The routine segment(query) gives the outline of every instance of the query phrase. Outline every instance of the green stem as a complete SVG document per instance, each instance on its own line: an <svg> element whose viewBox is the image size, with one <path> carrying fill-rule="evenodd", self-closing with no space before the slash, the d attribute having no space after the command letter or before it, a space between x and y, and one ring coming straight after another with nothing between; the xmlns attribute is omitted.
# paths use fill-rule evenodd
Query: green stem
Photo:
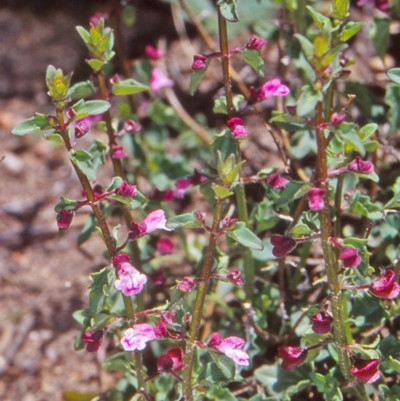
<svg viewBox="0 0 400 401"><path fill-rule="evenodd" d="M223 202L218 199L216 207L208 245L201 276L199 282L193 311L189 334L189 339L187 340L183 375L183 394L185 398L185 401L192 401L192 377L193 365L196 347L196 342L199 336L199 332L204 306L206 296L209 285L211 270L212 270L214 254L216 243L219 233L218 229L222 214Z"/></svg>

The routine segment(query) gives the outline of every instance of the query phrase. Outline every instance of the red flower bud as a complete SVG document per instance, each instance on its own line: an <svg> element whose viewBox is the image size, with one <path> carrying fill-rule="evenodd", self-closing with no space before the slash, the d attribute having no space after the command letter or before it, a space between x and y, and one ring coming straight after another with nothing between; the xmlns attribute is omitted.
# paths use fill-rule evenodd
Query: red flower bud
<svg viewBox="0 0 400 401"><path fill-rule="evenodd" d="M188 293L191 292L194 287L196 283L192 278L188 277L183 277L182 281L177 284L177 290L184 293Z"/></svg>
<svg viewBox="0 0 400 401"><path fill-rule="evenodd" d="M121 185L115 190L115 194L118 195L125 197L135 197L137 192L137 189L135 185L131 185L129 184L125 181L123 181Z"/></svg>
<svg viewBox="0 0 400 401"><path fill-rule="evenodd" d="M193 64L192 62L191 68L194 70L200 70L206 67L207 59L209 59L205 56L201 54L196 54L195 56L194 54Z"/></svg>
<svg viewBox="0 0 400 401"><path fill-rule="evenodd" d="M73 219L75 213L73 211L64 209L59 211L56 218L57 220L57 225L60 230L64 230L68 229Z"/></svg>
<svg viewBox="0 0 400 401"><path fill-rule="evenodd" d="M394 299L399 295L400 291L400 285L396 281L396 276L393 270L388 270L370 285L369 289L371 293L377 297L387 299Z"/></svg>
<svg viewBox="0 0 400 401"><path fill-rule="evenodd" d="M352 367L350 371L351 375L357 378L361 383L366 384L374 383L376 381L380 378L380 372L378 368L380 361L379 359L364 360L360 359L355 362Z"/></svg>
<svg viewBox="0 0 400 401"><path fill-rule="evenodd" d="M331 124L335 126L339 125L345 120L346 116L344 113L339 113L335 112L331 115L330 120Z"/></svg>
<svg viewBox="0 0 400 401"><path fill-rule="evenodd" d="M252 50L259 50L266 44L266 40L260 38L254 35L253 35L249 42L246 44L246 48Z"/></svg>
<svg viewBox="0 0 400 401"><path fill-rule="evenodd" d="M304 348L291 346L282 346L278 348L279 356L283 359L281 367L285 370L294 370L303 363L306 359L308 354L308 350Z"/></svg>
<svg viewBox="0 0 400 401"><path fill-rule="evenodd" d="M157 338L165 338L168 336L168 332L166 323L162 320L160 320L157 325L154 329L155 334Z"/></svg>
<svg viewBox="0 0 400 401"><path fill-rule="evenodd" d="M358 253L358 249L349 247L343 247L340 252L340 258L343 262L343 266L347 268L354 268L358 266L361 262L362 260Z"/></svg>
<svg viewBox="0 0 400 401"><path fill-rule="evenodd" d="M265 178L266 183L271 187L275 189L280 189L286 187L286 186L289 182L288 180L280 176L280 172L279 171L275 171Z"/></svg>
<svg viewBox="0 0 400 401"><path fill-rule="evenodd" d="M320 334L325 334L330 332L333 321L333 319L331 315L324 311L321 311L311 317L312 325L312 329L315 333Z"/></svg>
<svg viewBox="0 0 400 401"><path fill-rule="evenodd" d="M119 270L122 264L126 263L130 263L130 257L126 254L118 254L112 258L112 262L114 267Z"/></svg>
<svg viewBox="0 0 400 401"><path fill-rule="evenodd" d="M286 255L293 250L296 246L296 241L292 238L274 234L271 238L271 244L274 246L272 252L275 257L280 258Z"/></svg>
<svg viewBox="0 0 400 401"><path fill-rule="evenodd" d="M239 270L234 270L234 271L229 272L226 278L233 284L237 286L242 286L246 283L245 282Z"/></svg>
<svg viewBox="0 0 400 401"><path fill-rule="evenodd" d="M315 211L319 211L323 209L324 207L324 198L325 190L321 188L313 187L315 188L312 188L308 191L309 205L310 210Z"/></svg>
<svg viewBox="0 0 400 401"><path fill-rule="evenodd" d="M95 331L94 331L83 333L81 337L82 341L86 343L86 350L89 352L96 352L99 348L102 342L104 334L104 330L97 330Z"/></svg>

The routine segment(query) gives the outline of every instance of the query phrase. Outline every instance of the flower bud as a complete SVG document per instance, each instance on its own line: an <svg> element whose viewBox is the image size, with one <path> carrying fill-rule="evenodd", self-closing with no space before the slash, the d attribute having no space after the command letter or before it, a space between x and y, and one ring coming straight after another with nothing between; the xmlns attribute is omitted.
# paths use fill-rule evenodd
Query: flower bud
<svg viewBox="0 0 400 401"><path fill-rule="evenodd" d="M161 50L151 45L146 45L145 49L145 53L148 58L155 61L161 59L163 56L164 58L164 52Z"/></svg>
<svg viewBox="0 0 400 401"><path fill-rule="evenodd" d="M71 120L75 117L76 113L74 109L71 107L67 109L66 114L67 118L70 120Z"/></svg>
<svg viewBox="0 0 400 401"><path fill-rule="evenodd" d="M186 276L184 277L183 277L182 281L177 284L177 290L184 293L188 293L191 292L194 287L196 283L192 278Z"/></svg>
<svg viewBox="0 0 400 401"><path fill-rule="evenodd" d="M275 189L280 189L286 187L286 186L289 182L288 180L280 176L280 172L278 171L276 171L272 173L265 178L266 183L271 187Z"/></svg>
<svg viewBox="0 0 400 401"><path fill-rule="evenodd" d="M315 333L320 334L325 334L330 332L333 321L333 317L330 315L325 311L321 311L311 317L312 325L312 329Z"/></svg>
<svg viewBox="0 0 400 401"><path fill-rule="evenodd" d="M103 340L104 332L103 328L100 330L91 331L89 332L83 333L81 337L82 341L86 343L86 350L89 352L96 352L100 347Z"/></svg>
<svg viewBox="0 0 400 401"><path fill-rule="evenodd" d="M345 120L346 116L344 113L339 113L335 112L331 115L330 119L330 123L335 126L339 125Z"/></svg>
<svg viewBox="0 0 400 401"><path fill-rule="evenodd" d="M272 252L275 257L280 258L286 255L293 250L296 246L296 242L293 238L275 234L271 236L271 244L273 245L273 249Z"/></svg>
<svg viewBox="0 0 400 401"><path fill-rule="evenodd" d="M75 127L75 133L74 131L75 138L80 138L87 134L89 131L90 127L88 122L84 120L78 121Z"/></svg>
<svg viewBox="0 0 400 401"><path fill-rule="evenodd" d="M57 225L60 230L64 230L68 229L72 221L75 214L75 212L68 210L63 209L58 212L56 217L57 221Z"/></svg>
<svg viewBox="0 0 400 401"><path fill-rule="evenodd" d="M324 207L324 198L325 190L321 188L313 187L315 188L312 188L308 191L309 205L310 210L315 211L319 211L323 209Z"/></svg>
<svg viewBox="0 0 400 401"><path fill-rule="evenodd" d="M125 263L129 263L130 261L130 257L126 254L118 254L112 258L112 262L114 267L119 270L122 264Z"/></svg>
<svg viewBox="0 0 400 401"><path fill-rule="evenodd" d="M239 270L234 270L229 273L228 273L227 277L226 277L228 281L237 286L242 286L246 283L245 282Z"/></svg>
<svg viewBox="0 0 400 401"><path fill-rule="evenodd" d="M380 361L379 359L375 359L365 360L360 359L355 362L350 370L351 375L357 378L360 382L364 384L368 384L376 382L380 377L380 372L378 368Z"/></svg>
<svg viewBox="0 0 400 401"><path fill-rule="evenodd" d="M155 334L157 338L165 338L168 336L168 332L166 323L162 320L160 320L154 329Z"/></svg>
<svg viewBox="0 0 400 401"><path fill-rule="evenodd" d="M266 40L265 40L254 35L253 35L249 42L246 44L246 48L252 50L259 50L266 44Z"/></svg>
<svg viewBox="0 0 400 401"><path fill-rule="evenodd" d="M114 85L115 84L121 83L120 82L121 80L119 75L118 74L114 74L114 75L110 77L110 83Z"/></svg>
<svg viewBox="0 0 400 401"><path fill-rule="evenodd" d="M227 121L227 125L230 129L233 137L235 139L241 139L247 137L247 132L245 128L243 126L243 121L241 118L237 117L233 117Z"/></svg>
<svg viewBox="0 0 400 401"><path fill-rule="evenodd" d="M303 363L306 359L308 354L308 350L304 348L291 346L282 346L278 348L279 356L283 359L281 367L285 370L294 370Z"/></svg>
<svg viewBox="0 0 400 401"><path fill-rule="evenodd" d="M349 247L343 247L340 252L340 258L343 262L343 266L347 268L354 268L358 266L361 262L362 260L358 253L358 249Z"/></svg>
<svg viewBox="0 0 400 401"><path fill-rule="evenodd" d="M369 288L370 292L374 295L379 298L389 299L393 299L399 296L400 290L400 285L396 281L396 276L393 270L388 270L372 283Z"/></svg>
<svg viewBox="0 0 400 401"><path fill-rule="evenodd" d="M371 162L362 160L358 155L354 160L347 165L347 167L348 171L349 171L362 174L367 174L365 175L372 173L374 170L374 166Z"/></svg>
<svg viewBox="0 0 400 401"><path fill-rule="evenodd" d="M123 181L121 185L115 190L115 194L120 196L127 197L135 197L137 192L137 189L135 185L131 185L129 184L125 181Z"/></svg>
<svg viewBox="0 0 400 401"><path fill-rule="evenodd" d="M201 54L195 54L193 60L191 67L194 70L200 70L205 68L208 58L205 56Z"/></svg>
<svg viewBox="0 0 400 401"><path fill-rule="evenodd" d="M142 128L140 124L131 119L128 119L125 123L123 128L125 132L130 133L134 133L140 131L141 129Z"/></svg>
<svg viewBox="0 0 400 401"><path fill-rule="evenodd" d="M113 159L122 159L126 157L126 154L122 146L121 145L113 144L111 146L111 154Z"/></svg>

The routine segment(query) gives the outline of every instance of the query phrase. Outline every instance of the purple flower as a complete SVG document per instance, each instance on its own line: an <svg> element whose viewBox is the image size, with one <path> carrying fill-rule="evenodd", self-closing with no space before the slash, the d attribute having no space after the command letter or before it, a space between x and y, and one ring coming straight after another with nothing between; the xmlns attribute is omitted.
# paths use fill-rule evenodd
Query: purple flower
<svg viewBox="0 0 400 401"><path fill-rule="evenodd" d="M97 330L84 333L83 333L81 337L82 341L86 343L86 350L89 352L95 352L100 348L103 338L104 334L104 330L102 328L101 330Z"/></svg>
<svg viewBox="0 0 400 401"><path fill-rule="evenodd" d="M200 70L205 68L208 58L205 56L201 54L196 54L195 56L194 54L193 61L191 67L194 70Z"/></svg>
<svg viewBox="0 0 400 401"><path fill-rule="evenodd" d="M70 210L69 210L61 209L57 214L57 218L56 216L57 221L57 225L60 230L64 230L68 229L72 221L75 214L76 213Z"/></svg>
<svg viewBox="0 0 400 401"><path fill-rule="evenodd" d="M252 50L259 50L266 44L266 40L265 40L254 35L253 35L249 42L246 44L246 48Z"/></svg>
<svg viewBox="0 0 400 401"><path fill-rule="evenodd" d="M368 384L376 382L380 377L380 372L378 368L380 361L379 359L375 359L365 360L360 359L355 362L350 370L351 375L357 378L360 382L364 384Z"/></svg>
<svg viewBox="0 0 400 401"><path fill-rule="evenodd" d="M312 188L308 191L309 205L310 210L315 211L319 211L323 209L324 207L324 198L325 190L321 188L313 187L315 188Z"/></svg>
<svg viewBox="0 0 400 401"><path fill-rule="evenodd" d="M276 96L286 96L290 93L290 89L286 85L282 84L279 78L276 78L266 82L262 87L256 90L252 87L252 92L250 96L249 103L252 104L256 102L260 102L271 97Z"/></svg>
<svg viewBox="0 0 400 401"><path fill-rule="evenodd" d="M273 249L272 252L275 257L280 258L286 255L293 250L296 246L296 242L293 238L275 234L271 236L271 244L273 245Z"/></svg>
<svg viewBox="0 0 400 401"><path fill-rule="evenodd" d="M288 180L282 177L281 176L279 171L275 171L266 177L265 180L268 185L275 189L280 189L286 187L286 186L289 182Z"/></svg>
<svg viewBox="0 0 400 401"><path fill-rule="evenodd" d="M247 132L245 128L243 126L243 121L241 118L237 117L233 117L227 121L227 125L230 129L232 135L234 139L242 139L246 137L247 137Z"/></svg>
<svg viewBox="0 0 400 401"><path fill-rule="evenodd" d="M210 348L212 348L224 354L231 359L236 363L240 365L247 366L249 365L249 357L247 353L241 350L245 343L245 341L238 337L232 336L225 339L223 337L219 332L215 332L210 336L210 340L208 344Z"/></svg>
<svg viewBox="0 0 400 401"><path fill-rule="evenodd" d="M175 84L174 83L171 79L166 76L162 70L158 68L153 68L152 73L150 80L150 86L153 92L158 92L162 89L166 87L171 87Z"/></svg>
<svg viewBox="0 0 400 401"><path fill-rule="evenodd" d="M130 296L135 295L141 292L147 280L146 276L137 270L128 262L123 262L119 268L118 273L119 278L115 281L115 285L116 289L122 292L126 296Z"/></svg>
<svg viewBox="0 0 400 401"><path fill-rule="evenodd" d="M151 341L157 338L157 336L152 326L143 322L142 324L137 324L130 328L125 331L124 335L121 339L121 343L125 351L129 351L142 350L145 348L147 342Z"/></svg>
<svg viewBox="0 0 400 401"><path fill-rule="evenodd" d="M365 175L372 173L374 170L374 166L371 162L362 160L358 155L354 160L347 165L347 167L348 171L349 171L362 174L367 174Z"/></svg>
<svg viewBox="0 0 400 401"><path fill-rule="evenodd" d="M278 348L279 356L283 359L281 367L285 370L294 370L303 363L306 359L308 354L308 350L304 348L292 346L282 346Z"/></svg>
<svg viewBox="0 0 400 401"><path fill-rule="evenodd" d="M330 315L325 311L321 311L311 317L312 325L312 329L315 333L320 334L325 334L330 332L333 321L333 319L331 315Z"/></svg>
<svg viewBox="0 0 400 401"><path fill-rule="evenodd" d="M388 270L372 283L370 285L369 289L371 293L377 297L387 299L393 299L399 296L400 290L400 285L396 281L396 276L393 270Z"/></svg>
<svg viewBox="0 0 400 401"><path fill-rule="evenodd" d="M146 45L145 49L145 53L148 58L155 61L161 59L163 56L164 58L164 52L161 50L152 46L153 45Z"/></svg>
<svg viewBox="0 0 400 401"><path fill-rule="evenodd" d="M343 247L340 251L340 258L343 262L343 266L347 268L354 268L358 266L361 262L362 260L358 253L358 249L350 247Z"/></svg>
<svg viewBox="0 0 400 401"><path fill-rule="evenodd" d="M228 281L237 286L242 286L246 283L245 282L239 270L234 270L229 273L228 273L226 277Z"/></svg>
<svg viewBox="0 0 400 401"><path fill-rule="evenodd" d="M135 222L131 222L131 229L128 235L130 239L135 239L140 237L146 234L148 234L158 229L166 230L167 231L171 231L172 229L166 227L166 222L165 211L159 209L152 212L144 219L142 223L139 224Z"/></svg>
<svg viewBox="0 0 400 401"><path fill-rule="evenodd" d="M183 293L190 293L196 284L195 280L192 279L192 278L185 276L177 285L177 290Z"/></svg>
<svg viewBox="0 0 400 401"><path fill-rule="evenodd" d="M135 185L131 185L129 184L125 181L123 181L121 185L115 190L115 194L125 197L135 197L137 192L137 189Z"/></svg>

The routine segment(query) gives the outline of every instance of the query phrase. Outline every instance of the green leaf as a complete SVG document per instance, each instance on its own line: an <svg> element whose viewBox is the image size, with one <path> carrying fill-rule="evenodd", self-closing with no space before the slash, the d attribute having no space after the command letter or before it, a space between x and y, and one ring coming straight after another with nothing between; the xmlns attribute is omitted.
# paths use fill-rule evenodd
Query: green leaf
<svg viewBox="0 0 400 401"><path fill-rule="evenodd" d="M389 43L390 37L389 26L390 28L390 20L386 18L375 18L373 26L371 30L371 36L374 47L378 55L383 59L387 51Z"/></svg>
<svg viewBox="0 0 400 401"><path fill-rule="evenodd" d="M325 29L325 27L329 27L332 28L330 19L326 17L318 12L313 8L310 6L306 6L306 7L310 13L314 21L317 25L321 31Z"/></svg>
<svg viewBox="0 0 400 401"><path fill-rule="evenodd" d="M400 106L399 108L400 100L400 86L397 84L388 84L386 86L385 103L389 105L390 109L387 115L388 119L390 123L390 131L393 132L400 127Z"/></svg>
<svg viewBox="0 0 400 401"><path fill-rule="evenodd" d="M112 191L120 187L123 181L124 180L120 177L118 176L114 176L111 182L106 189L106 191Z"/></svg>
<svg viewBox="0 0 400 401"><path fill-rule="evenodd" d="M314 47L312 43L304 36L300 34L295 34L294 36L299 40L301 47L308 61L311 62L314 57Z"/></svg>
<svg viewBox="0 0 400 401"><path fill-rule="evenodd" d="M336 19L342 20L348 16L349 4L349 0L333 0L332 11L332 17Z"/></svg>
<svg viewBox="0 0 400 401"><path fill-rule="evenodd" d="M36 113L35 112L35 116L23 121L12 128L11 133L15 135L22 136L30 133L35 131L39 131L53 129L49 122L48 117L42 114Z"/></svg>
<svg viewBox="0 0 400 401"><path fill-rule="evenodd" d="M63 401L90 401L96 398L98 394L96 393L86 393L74 391L67 391L63 392L62 397Z"/></svg>
<svg viewBox="0 0 400 401"><path fill-rule="evenodd" d="M375 123L369 123L359 129L359 133L361 140L365 140L375 133L378 128L378 125Z"/></svg>
<svg viewBox="0 0 400 401"><path fill-rule="evenodd" d="M90 286L89 301L89 313L91 317L95 317L97 315L102 311L109 293L110 287L115 275L114 268L109 266L104 268L98 272L91 274L92 282Z"/></svg>
<svg viewBox="0 0 400 401"><path fill-rule="evenodd" d="M199 228L204 226L198 220L195 212L190 212L192 213L187 213L172 217L167 220L167 227L175 229L178 228L182 227L193 228Z"/></svg>
<svg viewBox="0 0 400 401"><path fill-rule="evenodd" d="M237 12L237 7L236 0L219 0L217 4L219 7L222 15L227 21L232 22L238 22L239 20Z"/></svg>
<svg viewBox="0 0 400 401"><path fill-rule="evenodd" d="M400 68L393 68L387 71L387 75L391 81L392 80L395 83L400 85Z"/></svg>
<svg viewBox="0 0 400 401"><path fill-rule="evenodd" d="M277 201L277 206L281 206L292 201L301 197L306 194L309 190L311 185L303 182L298 182L292 181L286 186L282 192L278 202Z"/></svg>
<svg viewBox="0 0 400 401"><path fill-rule="evenodd" d="M87 30L80 26L77 26L76 29L78 33L81 37L86 45L90 45L91 41L90 33Z"/></svg>
<svg viewBox="0 0 400 401"><path fill-rule="evenodd" d="M226 96L220 96L219 98L215 99L213 109L213 113L218 114L227 114L227 109Z"/></svg>
<svg viewBox="0 0 400 401"><path fill-rule="evenodd" d="M197 89L207 70L210 60L208 57L205 65L204 68L192 71L190 84L189 91L190 95L194 95Z"/></svg>
<svg viewBox="0 0 400 401"><path fill-rule="evenodd" d="M77 166L87 177L90 181L95 181L96 177L96 172L95 172L93 164L92 165L91 155L87 152L83 150L76 150L72 149L69 153L70 158L73 164Z"/></svg>
<svg viewBox="0 0 400 401"><path fill-rule="evenodd" d="M264 62L262 58L260 56L260 52L257 50L245 49L244 51L240 53L241 58L256 71L259 76L264 76Z"/></svg>
<svg viewBox="0 0 400 401"><path fill-rule="evenodd" d="M62 197L61 197L59 202L56 205L54 209L56 213L60 212L62 210L74 210L78 207L79 203L78 201L72 200Z"/></svg>
<svg viewBox="0 0 400 401"><path fill-rule="evenodd" d="M72 106L75 113L74 120L78 120L88 116L101 114L105 112L109 109L111 105L108 101L100 100L93 100L85 101L82 99Z"/></svg>
<svg viewBox="0 0 400 401"><path fill-rule="evenodd" d="M228 230L226 234L231 238L242 245L248 248L259 251L263 250L264 247L262 241L250 230L246 227L243 222L237 222L233 229Z"/></svg>
<svg viewBox="0 0 400 401"><path fill-rule="evenodd" d="M362 22L357 22L349 21L342 29L339 35L338 36L339 40L343 42L346 42L359 32L364 25L364 23Z"/></svg>
<svg viewBox="0 0 400 401"><path fill-rule="evenodd" d="M112 317L109 313L105 313L104 312L97 314L90 319L90 326L86 329L90 329L90 331L99 330L104 328L108 325L109 321Z"/></svg>
<svg viewBox="0 0 400 401"><path fill-rule="evenodd" d="M230 390L226 388L222 388L219 386L213 386L208 390L207 394L207 398L208 400L217 401L223 400L224 401L238 401L238 399L232 394Z"/></svg>
<svg viewBox="0 0 400 401"><path fill-rule="evenodd" d="M106 63L105 61L98 59L93 58L93 59L86 60L86 61L93 70L93 71L98 72L101 70Z"/></svg>
<svg viewBox="0 0 400 401"><path fill-rule="evenodd" d="M288 113L275 115L274 111L273 113L274 117L270 119L270 123L274 123L279 126L279 127L289 131L298 131L310 129L310 126L306 123L304 121L302 117L297 116L289 114Z"/></svg>
<svg viewBox="0 0 400 401"><path fill-rule="evenodd" d="M323 100L322 93L321 91L317 91L310 85L306 85L302 87L302 92L297 102L297 114L300 116L304 116L309 114L314 111L316 106L318 102Z"/></svg>
<svg viewBox="0 0 400 401"><path fill-rule="evenodd" d="M68 96L72 99L79 99L89 97L93 95L96 91L94 86L92 82L88 80L89 81L80 82L75 84L69 88L68 92Z"/></svg>
<svg viewBox="0 0 400 401"><path fill-rule="evenodd" d="M89 239L94 231L97 225L97 221L94 216L93 214L89 215L81 231L78 236L77 241L77 242L79 246L81 245Z"/></svg>
<svg viewBox="0 0 400 401"><path fill-rule="evenodd" d="M123 96L140 93L140 92L147 91L150 89L148 86L144 85L139 82L134 80L135 79L130 78L119 82L112 85L112 93L115 95L119 96Z"/></svg>
<svg viewBox="0 0 400 401"><path fill-rule="evenodd" d="M213 182L211 186L214 192L216 197L221 200L225 199L232 195L233 193L231 190L223 186L214 183Z"/></svg>
<svg viewBox="0 0 400 401"><path fill-rule="evenodd" d="M109 149L108 145L107 145L100 141L96 139L92 144L88 150L89 155L90 153L93 172L97 177L98 172L100 168L105 162L107 153L108 153Z"/></svg>
<svg viewBox="0 0 400 401"><path fill-rule="evenodd" d="M217 367L226 379L231 380L235 377L235 364L232 359L223 354L218 353L214 352L210 352L211 357L214 361Z"/></svg>
<svg viewBox="0 0 400 401"><path fill-rule="evenodd" d="M43 135L45 139L50 141L51 142L56 145L64 145L64 141L61 135L57 133L51 132L45 132Z"/></svg>
<svg viewBox="0 0 400 401"><path fill-rule="evenodd" d="M342 52L348 47L347 44L339 44L325 54L321 61L321 65L324 66L329 66L335 59L339 57Z"/></svg>
<svg viewBox="0 0 400 401"><path fill-rule="evenodd" d="M108 371L116 371L127 372L131 371L131 367L130 363L127 358L127 353L123 352L120 352L108 358L102 363L102 367Z"/></svg>

